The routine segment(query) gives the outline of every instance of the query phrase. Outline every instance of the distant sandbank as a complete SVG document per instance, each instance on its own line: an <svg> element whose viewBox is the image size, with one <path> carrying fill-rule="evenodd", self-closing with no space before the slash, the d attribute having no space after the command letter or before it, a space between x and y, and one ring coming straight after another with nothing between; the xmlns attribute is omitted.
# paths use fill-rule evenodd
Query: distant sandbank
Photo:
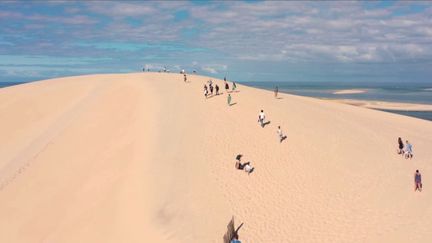
<svg viewBox="0 0 432 243"><path fill-rule="evenodd" d="M428 104L403 103L397 102L375 101L360 100L350 99L332 99L332 101L334 101L346 104L363 107L372 109L389 110L393 110L414 111L432 111L432 105Z"/></svg>
<svg viewBox="0 0 432 243"><path fill-rule="evenodd" d="M333 92L332 94L353 94L366 93L367 91L368 90L360 89L347 89L345 90L338 90Z"/></svg>

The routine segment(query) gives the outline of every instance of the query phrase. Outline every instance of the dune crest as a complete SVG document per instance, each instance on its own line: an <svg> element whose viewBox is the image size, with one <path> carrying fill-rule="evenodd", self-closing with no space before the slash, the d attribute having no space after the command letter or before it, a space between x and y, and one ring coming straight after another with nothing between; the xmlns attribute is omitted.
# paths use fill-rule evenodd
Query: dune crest
<svg viewBox="0 0 432 243"><path fill-rule="evenodd" d="M227 106L227 93L221 80L215 80L223 94L205 99L202 88L209 78L197 75L189 75L185 84L183 75L162 73L136 73L129 74L89 75L48 80L0 89L0 182L2 186L0 192L0 242L221 242L231 216L244 223L239 233L243 242L285 242L427 242L432 240L432 197L429 180L432 174L431 156L432 122L328 101L279 93L280 99L274 99L273 92L237 85L237 92L231 92L233 106ZM413 143L414 159L407 160L396 154L398 136ZM251 162L255 169L250 175L234 168L236 154L243 154L242 162ZM423 193L414 193L413 174L417 168L424 176ZM261 108L270 123L263 128L256 122ZM281 143L277 133L277 125L281 127L287 138Z"/></svg>

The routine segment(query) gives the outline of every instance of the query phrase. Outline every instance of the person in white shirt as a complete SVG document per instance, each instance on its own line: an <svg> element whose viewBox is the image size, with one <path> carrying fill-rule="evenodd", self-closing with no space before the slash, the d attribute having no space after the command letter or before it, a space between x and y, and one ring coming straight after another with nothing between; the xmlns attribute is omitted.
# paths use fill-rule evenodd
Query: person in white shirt
<svg viewBox="0 0 432 243"><path fill-rule="evenodd" d="M265 115L262 109L260 113L259 112L259 117L258 122L260 122L261 127L265 127L264 126Z"/></svg>
<svg viewBox="0 0 432 243"><path fill-rule="evenodd" d="M286 137L283 133L279 125L278 127L277 134L278 134L280 142L281 143Z"/></svg>

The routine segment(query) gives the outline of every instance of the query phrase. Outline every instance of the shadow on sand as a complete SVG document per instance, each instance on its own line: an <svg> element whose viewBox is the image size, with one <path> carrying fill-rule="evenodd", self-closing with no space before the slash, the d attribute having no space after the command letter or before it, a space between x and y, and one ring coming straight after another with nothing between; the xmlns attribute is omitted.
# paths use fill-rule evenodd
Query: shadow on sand
<svg viewBox="0 0 432 243"><path fill-rule="evenodd" d="M271 123L271 121L268 121L266 122L263 123L263 128Z"/></svg>
<svg viewBox="0 0 432 243"><path fill-rule="evenodd" d="M231 103L230 106L233 106L237 104L237 102L233 102L235 103Z"/></svg>

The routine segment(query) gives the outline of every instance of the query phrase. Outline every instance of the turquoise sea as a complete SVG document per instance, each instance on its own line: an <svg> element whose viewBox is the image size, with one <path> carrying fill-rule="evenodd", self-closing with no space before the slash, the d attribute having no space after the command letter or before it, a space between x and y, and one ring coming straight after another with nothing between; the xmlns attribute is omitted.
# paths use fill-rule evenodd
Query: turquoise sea
<svg viewBox="0 0 432 243"><path fill-rule="evenodd" d="M319 82L321 83L305 82L299 83L293 82L242 82L242 84L262 89L273 90L277 86L280 92L288 93L292 94L319 98L338 99L347 99L370 100L407 103L426 104L432 104L432 84L422 83L353 83ZM432 121L432 112L428 111L408 111L402 110L394 111L384 110L384 111L415 117ZM338 90L345 90L348 89L364 89L368 91L366 93L352 94L334 94L332 93Z"/></svg>

